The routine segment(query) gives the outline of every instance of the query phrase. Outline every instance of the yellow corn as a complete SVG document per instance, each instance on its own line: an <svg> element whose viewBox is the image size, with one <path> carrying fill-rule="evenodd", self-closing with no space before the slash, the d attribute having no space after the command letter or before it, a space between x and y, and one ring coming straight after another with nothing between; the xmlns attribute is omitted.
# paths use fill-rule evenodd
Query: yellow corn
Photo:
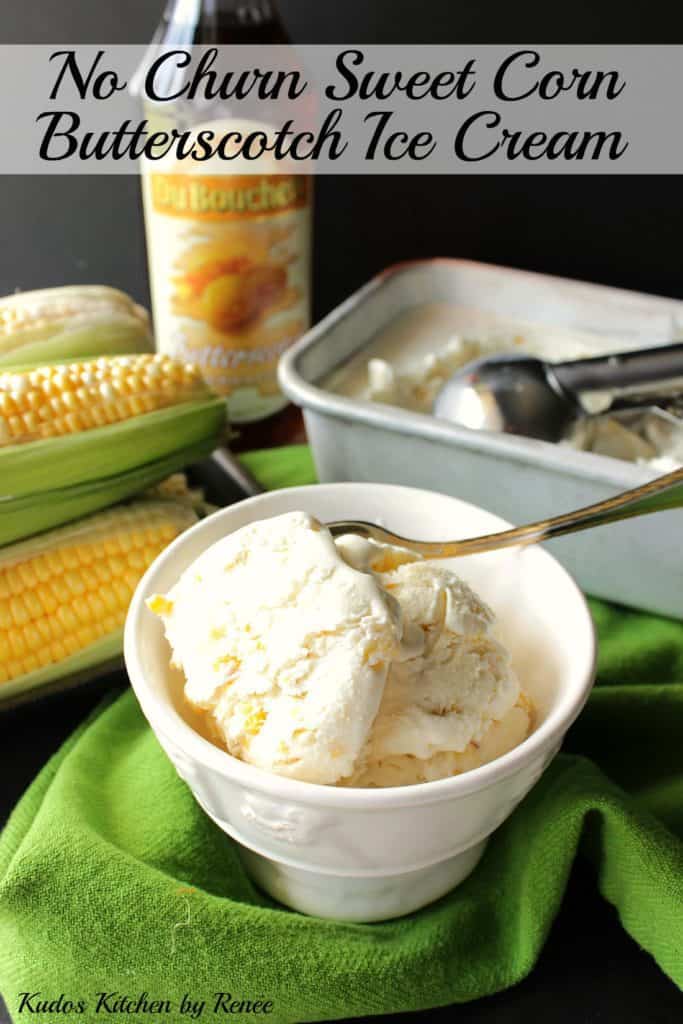
<svg viewBox="0 0 683 1024"><path fill-rule="evenodd" d="M0 445L13 445L71 434L122 422L133 417L183 403L207 397L209 393L196 367L176 362L163 355L140 354L129 356L103 357L91 362L79 362L63 365L50 365L21 372L0 373Z"/></svg>
<svg viewBox="0 0 683 1024"><path fill-rule="evenodd" d="M122 628L133 590L152 561L178 535L198 519L188 504L159 500L141 500L101 512L75 523L0 550L0 683L12 682L42 670L46 680L58 678L60 664L97 645Z"/></svg>

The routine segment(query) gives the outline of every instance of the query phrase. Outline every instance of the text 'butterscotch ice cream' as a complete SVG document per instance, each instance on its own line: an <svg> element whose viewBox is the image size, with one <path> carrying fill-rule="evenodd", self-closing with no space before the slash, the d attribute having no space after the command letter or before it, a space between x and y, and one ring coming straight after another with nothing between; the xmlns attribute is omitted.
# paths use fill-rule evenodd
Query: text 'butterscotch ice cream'
<svg viewBox="0 0 683 1024"><path fill-rule="evenodd" d="M492 634L494 614L450 569L424 561L410 552L348 536L336 540L310 515L294 512L244 527L213 545L190 566L167 595L151 598L149 607L162 618L175 664L184 674L186 699L206 715L212 734L232 755L271 772L314 783L359 786L394 786L430 781L477 767L519 744L531 729L531 710L512 669L508 653Z"/></svg>

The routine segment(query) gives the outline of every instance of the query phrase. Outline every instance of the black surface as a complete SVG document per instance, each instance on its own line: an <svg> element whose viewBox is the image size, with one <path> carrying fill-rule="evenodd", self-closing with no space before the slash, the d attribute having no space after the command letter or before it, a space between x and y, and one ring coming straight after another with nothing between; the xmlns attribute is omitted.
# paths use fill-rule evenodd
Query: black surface
<svg viewBox="0 0 683 1024"><path fill-rule="evenodd" d="M612 177L321 178L317 187L315 307L320 316L385 265L404 259L438 255L462 256L655 292L683 298L680 250L683 227L680 178ZM679 992L622 930L613 910L600 899L589 870L579 865L536 971L514 990L467 1006L392 1018L397 1021L429 1020L484 1024L667 1024L681 1019L683 1003ZM557 6L545 2L468 4L445 0L283 0L281 6L293 36L301 42L677 42L683 34L682 5L579 2ZM122 287L144 302L148 299L139 191L135 178L20 178L0 177L0 219L3 243L0 258L0 293L64 283L100 282ZM3 0L0 42L146 42L164 5L161 0ZM112 680L0 716L0 821L4 818L45 761L113 686Z"/></svg>

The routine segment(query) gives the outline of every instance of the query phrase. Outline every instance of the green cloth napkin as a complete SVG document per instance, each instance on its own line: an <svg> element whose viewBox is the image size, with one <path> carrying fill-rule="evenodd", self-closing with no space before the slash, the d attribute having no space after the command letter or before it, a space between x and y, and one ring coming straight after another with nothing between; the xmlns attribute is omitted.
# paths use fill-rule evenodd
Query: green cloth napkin
<svg viewBox="0 0 683 1024"><path fill-rule="evenodd" d="M171 1021L184 1020L177 1007L185 994L208 1003L201 1019L213 1021L214 992L229 992L233 998L272 1001L272 1022L318 1021L412 1010L475 999L513 985L532 969L557 911L580 843L593 862L600 891L617 909L624 927L672 979L683 985L683 767L683 624L592 602L601 640L599 684L561 754L509 821L496 833L475 873L447 897L407 918L381 924L357 925L307 918L281 908L254 888L241 867L234 844L200 810L162 752L129 692L85 723L40 774L20 803L0 840L0 988L14 1013L22 990L87 1001L83 1021L102 1020L95 1012L97 992L172 1001ZM311 482L314 471L306 448L248 456L249 468L270 486Z"/></svg>

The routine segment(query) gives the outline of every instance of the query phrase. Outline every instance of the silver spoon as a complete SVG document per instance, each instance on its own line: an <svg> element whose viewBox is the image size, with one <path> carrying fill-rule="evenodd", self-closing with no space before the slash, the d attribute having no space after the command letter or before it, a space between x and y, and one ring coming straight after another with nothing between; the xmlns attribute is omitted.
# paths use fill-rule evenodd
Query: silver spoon
<svg viewBox="0 0 683 1024"><path fill-rule="evenodd" d="M403 537L385 528L363 521L337 521L326 525L334 537L350 533L383 543L403 547L429 558L458 557L518 545L522 546L545 541L567 534L654 512L683 507L683 468L638 487L579 510L527 525L484 536L454 541L420 541Z"/></svg>
<svg viewBox="0 0 683 1024"><path fill-rule="evenodd" d="M683 377L683 343L562 363L550 364L532 357L516 354L486 357L470 363L449 379L438 394L434 406L434 415L470 428L510 433L555 442L567 437L578 421L589 416L579 400L578 392L620 388ZM619 399L599 415L619 409Z"/></svg>

